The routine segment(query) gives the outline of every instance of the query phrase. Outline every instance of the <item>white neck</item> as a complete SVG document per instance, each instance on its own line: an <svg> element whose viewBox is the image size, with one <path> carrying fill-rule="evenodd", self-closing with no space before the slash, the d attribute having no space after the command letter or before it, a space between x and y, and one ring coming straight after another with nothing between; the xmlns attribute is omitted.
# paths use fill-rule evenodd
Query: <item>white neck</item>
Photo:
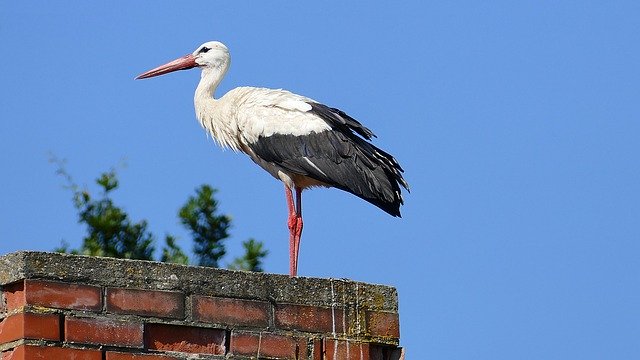
<svg viewBox="0 0 640 360"><path fill-rule="evenodd" d="M222 62L214 66L209 66L202 68L201 79L197 87L195 94L194 101L197 107L198 102L207 99L212 99L216 89L228 70L228 62Z"/></svg>
<svg viewBox="0 0 640 360"><path fill-rule="evenodd" d="M215 91L225 74L229 65L229 61L225 61L213 66L203 67L200 81L196 89L194 97L194 103L196 111L196 115L202 126L222 147L229 147L237 151L239 147L234 129L231 123L233 120L228 114L224 114L224 107L214 96Z"/></svg>

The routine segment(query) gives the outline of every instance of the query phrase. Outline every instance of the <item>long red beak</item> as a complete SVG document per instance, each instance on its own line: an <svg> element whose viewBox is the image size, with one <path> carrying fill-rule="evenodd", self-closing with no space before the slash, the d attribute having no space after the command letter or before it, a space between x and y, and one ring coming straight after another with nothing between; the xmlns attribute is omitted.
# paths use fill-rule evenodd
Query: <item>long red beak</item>
<svg viewBox="0 0 640 360"><path fill-rule="evenodd" d="M139 75L134 79L143 79L157 76L179 70L184 70L193 68L199 65L195 62L195 58L191 53L182 57L148 71Z"/></svg>

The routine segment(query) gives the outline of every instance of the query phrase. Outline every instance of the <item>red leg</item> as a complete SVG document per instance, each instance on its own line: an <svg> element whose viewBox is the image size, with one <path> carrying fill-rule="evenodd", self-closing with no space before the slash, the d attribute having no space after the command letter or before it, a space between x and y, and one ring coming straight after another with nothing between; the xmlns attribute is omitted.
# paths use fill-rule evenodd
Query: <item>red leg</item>
<svg viewBox="0 0 640 360"><path fill-rule="evenodd" d="M294 244L295 272L297 275L297 269L299 253L301 235L303 227L302 212L302 200L301 202L302 189L296 187L296 223Z"/></svg>
<svg viewBox="0 0 640 360"><path fill-rule="evenodd" d="M285 185L285 194L287 199L288 211L288 219L287 223L290 233L289 243L290 249L289 248L290 265L289 263L291 277L297 276L297 268L299 251L299 247L303 224L301 210L302 210L301 203L301 197L302 189L296 187L296 201L294 205L293 193L291 189Z"/></svg>
<svg viewBox="0 0 640 360"><path fill-rule="evenodd" d="M288 219L287 223L289 230L290 234L289 241L289 256L290 260L289 264L290 276L294 277L297 273L295 261L295 231L297 220L295 208L292 191L286 184L285 187L285 193L287 201L288 211Z"/></svg>

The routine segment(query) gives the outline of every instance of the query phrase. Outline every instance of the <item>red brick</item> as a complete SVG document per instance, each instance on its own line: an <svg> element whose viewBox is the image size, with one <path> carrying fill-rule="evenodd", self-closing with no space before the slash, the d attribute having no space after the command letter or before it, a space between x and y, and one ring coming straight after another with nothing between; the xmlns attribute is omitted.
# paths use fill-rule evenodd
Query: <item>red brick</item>
<svg viewBox="0 0 640 360"><path fill-rule="evenodd" d="M106 360L137 360L135 359L144 360L180 360L181 358L176 357L167 355L153 354L140 354L132 353L114 352L108 351L106 354Z"/></svg>
<svg viewBox="0 0 640 360"><path fill-rule="evenodd" d="M103 318L79 318L67 317L65 321L65 335L66 341L70 342L90 344L119 346L128 347L143 347L143 324L135 322L126 322Z"/></svg>
<svg viewBox="0 0 640 360"><path fill-rule="evenodd" d="M372 311L366 311L366 326L368 334L375 336L399 339L400 335L399 330L399 319L397 313L392 313Z"/></svg>
<svg viewBox="0 0 640 360"><path fill-rule="evenodd" d="M160 291L114 288L107 288L106 293L107 311L117 313L171 318L180 319L184 318L184 296L181 292L167 291Z"/></svg>
<svg viewBox="0 0 640 360"><path fill-rule="evenodd" d="M324 360L324 342L325 340L321 338L314 338L312 341L312 350L311 348L312 354L311 359L314 360Z"/></svg>
<svg viewBox="0 0 640 360"><path fill-rule="evenodd" d="M335 331L341 334L347 332L343 327L343 308L327 308L312 306L285 304L277 304L275 310L275 322L277 327L285 329L293 329L310 332L331 333Z"/></svg>
<svg viewBox="0 0 640 360"><path fill-rule="evenodd" d="M258 301L224 298L200 296L194 296L192 300L193 318L199 321L229 325L261 327L268 327L269 323L269 312L270 306L268 302Z"/></svg>
<svg viewBox="0 0 640 360"><path fill-rule="evenodd" d="M102 360L102 354L100 350L82 349L78 349L55 347L44 347L29 345L21 345L16 348L3 354L2 360L33 360L37 359L56 360L60 359L71 360Z"/></svg>
<svg viewBox="0 0 640 360"><path fill-rule="evenodd" d="M230 346L230 352L234 355L254 356L257 358L265 357L283 359L307 359L307 352L306 339L264 333L260 334L256 333L244 333L233 332L231 337Z"/></svg>
<svg viewBox="0 0 640 360"><path fill-rule="evenodd" d="M344 340L324 339L322 346L322 354L323 356L318 359L327 360L353 360L370 359L369 343L356 342ZM316 356L314 348L314 356Z"/></svg>
<svg viewBox="0 0 640 360"><path fill-rule="evenodd" d="M7 285L3 288L3 292L6 303L6 310L11 311L16 310L21 308L25 305L24 288L24 281L20 281L12 284Z"/></svg>
<svg viewBox="0 0 640 360"><path fill-rule="evenodd" d="M226 350L225 346L226 336L226 331L219 329L159 324L145 324L144 338L145 348L149 349L165 351L174 351L192 353L202 353L209 354L224 355Z"/></svg>
<svg viewBox="0 0 640 360"><path fill-rule="evenodd" d="M60 340L60 317L56 314L43 314L19 313L9 316L0 322L0 343L6 343L21 339L40 339L58 341Z"/></svg>
<svg viewBox="0 0 640 360"><path fill-rule="evenodd" d="M24 280L26 281L9 285L5 289L7 300L7 306L9 310L19 309L25 305L30 305L54 308L84 310L100 311L102 307L101 295L101 291L100 287L49 281L37 280Z"/></svg>

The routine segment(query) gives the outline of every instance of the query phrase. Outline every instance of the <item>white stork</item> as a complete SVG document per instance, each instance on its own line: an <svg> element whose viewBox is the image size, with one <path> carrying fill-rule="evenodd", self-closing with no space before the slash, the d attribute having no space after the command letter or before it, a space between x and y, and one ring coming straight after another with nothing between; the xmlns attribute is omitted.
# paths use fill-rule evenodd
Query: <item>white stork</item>
<svg viewBox="0 0 640 360"><path fill-rule="evenodd" d="M400 186L408 190L408 185L402 175L403 170L394 157L368 142L375 135L367 128L340 110L329 107L313 100L281 89L246 87L235 88L217 100L212 96L230 66L230 53L225 45L214 40L201 45L194 52L139 75L136 79L149 78L175 71L198 67L202 69L201 78L194 95L196 115L204 129L223 147L246 153L259 166L284 183L288 209L288 226L290 233L290 276L296 276L300 241L303 225L302 217L301 194L304 189L316 186L333 187L349 192L371 203L393 216L400 217L400 206L403 202ZM296 194L294 203L293 190Z"/></svg>

